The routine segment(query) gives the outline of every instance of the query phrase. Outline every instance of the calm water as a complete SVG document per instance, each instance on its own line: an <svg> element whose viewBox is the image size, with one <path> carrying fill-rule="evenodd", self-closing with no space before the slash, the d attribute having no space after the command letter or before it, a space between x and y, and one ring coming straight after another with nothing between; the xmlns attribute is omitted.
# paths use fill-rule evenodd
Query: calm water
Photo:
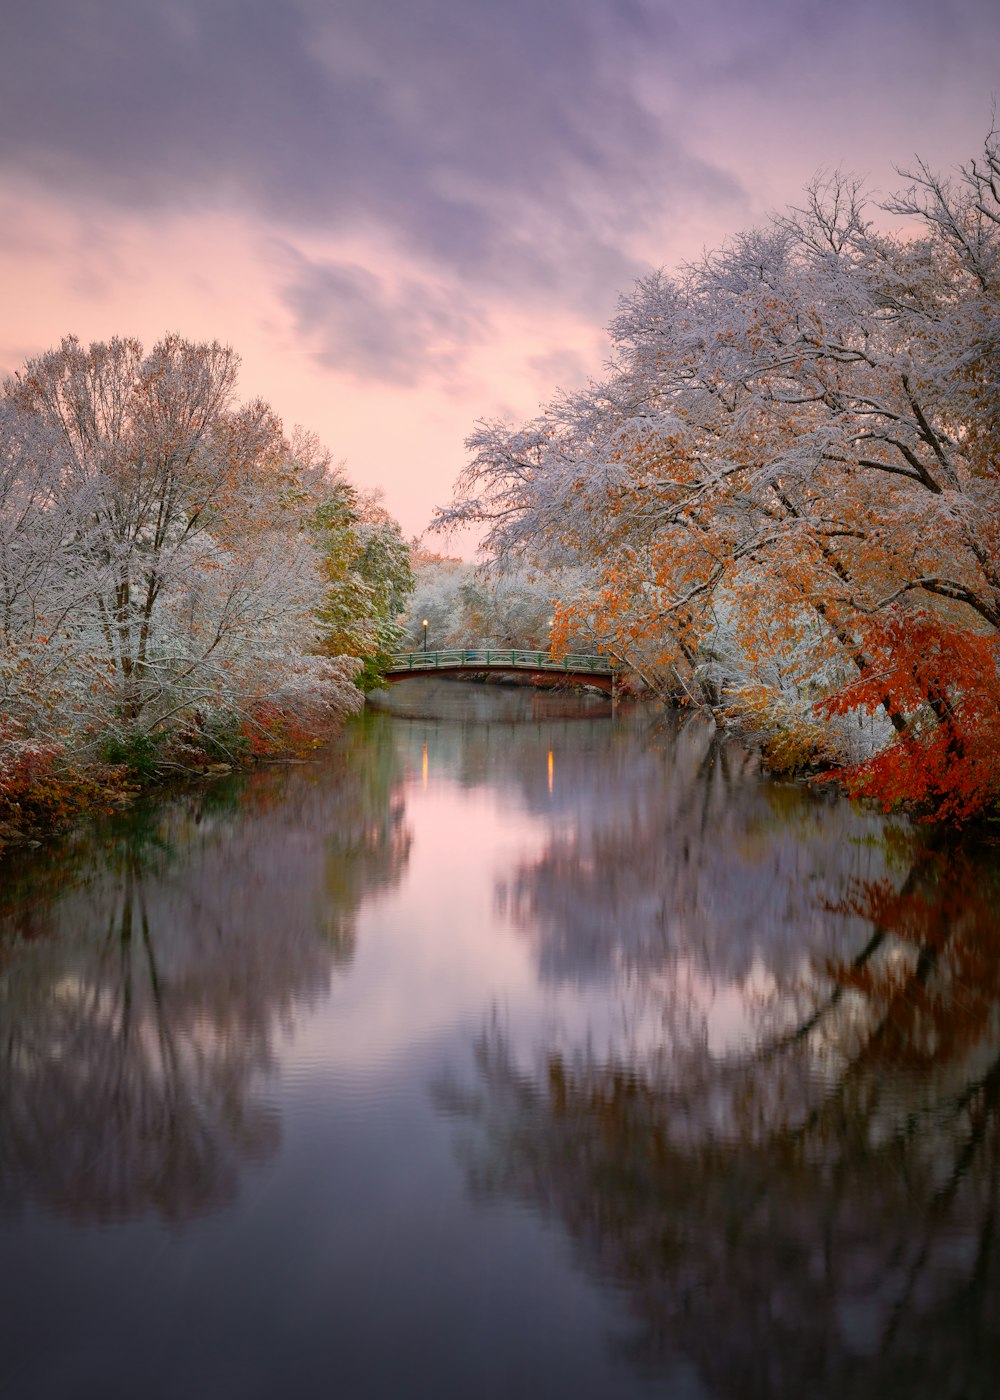
<svg viewBox="0 0 1000 1400"><path fill-rule="evenodd" d="M996 850L933 851L897 824L797 788L762 782L747 757L702 729L556 696L419 681L392 693L399 715L367 714L318 763L265 770L117 817L59 848L0 865L0 1393L5 1397L486 1397L993 1397L1000 1375L1000 879Z"/></svg>

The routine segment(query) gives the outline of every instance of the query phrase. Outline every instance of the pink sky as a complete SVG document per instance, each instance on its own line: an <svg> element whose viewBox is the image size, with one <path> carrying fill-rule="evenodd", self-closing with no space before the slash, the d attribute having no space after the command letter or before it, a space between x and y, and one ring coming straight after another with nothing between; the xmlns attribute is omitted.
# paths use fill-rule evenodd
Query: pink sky
<svg viewBox="0 0 1000 1400"><path fill-rule="evenodd" d="M916 152L945 170L974 155L988 129L1000 60L1000 21L992 4L889 0L885 4L715 3L699 7L631 0L551 0L547 6L429 0L418 11L401 0L156 0L39 0L10 16L0 57L0 283L4 294L0 370L9 372L71 331L86 341L127 333L150 343L167 330L232 343L243 356L242 394L266 397L286 420L315 430L362 487L380 487L408 535L422 532L464 463L463 439L480 416L529 417L558 386L572 388L599 371L606 348L603 327L633 276L657 265L671 266L792 201L819 167L855 170L886 192Z"/></svg>

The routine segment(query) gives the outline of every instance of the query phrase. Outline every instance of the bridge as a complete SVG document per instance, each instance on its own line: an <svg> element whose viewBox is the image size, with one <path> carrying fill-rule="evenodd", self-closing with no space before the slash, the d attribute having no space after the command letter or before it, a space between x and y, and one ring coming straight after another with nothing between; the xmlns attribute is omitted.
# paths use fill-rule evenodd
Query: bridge
<svg viewBox="0 0 1000 1400"><path fill-rule="evenodd" d="M615 695L618 671L606 655L568 654L558 658L543 650L486 648L430 650L418 650L395 654L385 676L386 681L395 682L426 674L454 674L479 675L487 672L515 674L532 679L551 679L559 677L570 683L582 683L597 687Z"/></svg>

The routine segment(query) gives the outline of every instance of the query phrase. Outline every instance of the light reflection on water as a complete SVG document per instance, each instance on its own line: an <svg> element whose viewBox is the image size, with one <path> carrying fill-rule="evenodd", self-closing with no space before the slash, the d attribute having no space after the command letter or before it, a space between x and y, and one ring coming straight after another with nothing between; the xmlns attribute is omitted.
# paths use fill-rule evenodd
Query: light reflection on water
<svg viewBox="0 0 1000 1400"><path fill-rule="evenodd" d="M995 852L937 851L906 828L797 787L762 783L747 755L704 729L563 694L419 681L400 687L316 764L267 769L126 814L47 853L7 860L0 885L0 1308L7 1323L0 1359L0 1394L43 1396L101 1387L104 1394L292 1394L322 1381L351 1396L502 1394L515 1384L529 1395L987 1395L997 1363L1000 993Z"/></svg>

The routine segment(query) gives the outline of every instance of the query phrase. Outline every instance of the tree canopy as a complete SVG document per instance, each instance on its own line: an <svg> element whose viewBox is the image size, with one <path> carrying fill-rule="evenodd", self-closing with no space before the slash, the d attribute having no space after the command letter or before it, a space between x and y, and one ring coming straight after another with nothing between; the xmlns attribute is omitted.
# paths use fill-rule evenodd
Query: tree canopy
<svg viewBox="0 0 1000 1400"><path fill-rule="evenodd" d="M29 362L6 382L0 395L0 733L8 803L60 754L98 755L115 733L132 746L187 748L204 756L223 733L262 749L323 733L325 726L361 703L353 678L385 650L410 583L407 551L395 523L377 503L364 500L313 437L300 431L288 438L269 404L236 400L238 358L232 349L170 335L147 352L135 339L117 339L84 347L74 336Z"/></svg>
<svg viewBox="0 0 1000 1400"><path fill-rule="evenodd" d="M866 708L880 715L892 751L853 766L852 785L885 801L917 797L942 816L963 819L986 807L1000 790L998 673L1000 624L1000 137L991 132L982 155L945 180L920 163L884 209L906 218L916 233L886 234L871 220L860 183L839 174L814 180L802 204L670 275L660 272L636 282L611 325L612 354L603 380L557 398L530 424L481 423L468 441L472 458L442 523L486 522L488 547L497 561L519 558L586 569L586 585L562 602L555 630L587 627L593 639L651 677L716 710L756 687L832 714Z"/></svg>

